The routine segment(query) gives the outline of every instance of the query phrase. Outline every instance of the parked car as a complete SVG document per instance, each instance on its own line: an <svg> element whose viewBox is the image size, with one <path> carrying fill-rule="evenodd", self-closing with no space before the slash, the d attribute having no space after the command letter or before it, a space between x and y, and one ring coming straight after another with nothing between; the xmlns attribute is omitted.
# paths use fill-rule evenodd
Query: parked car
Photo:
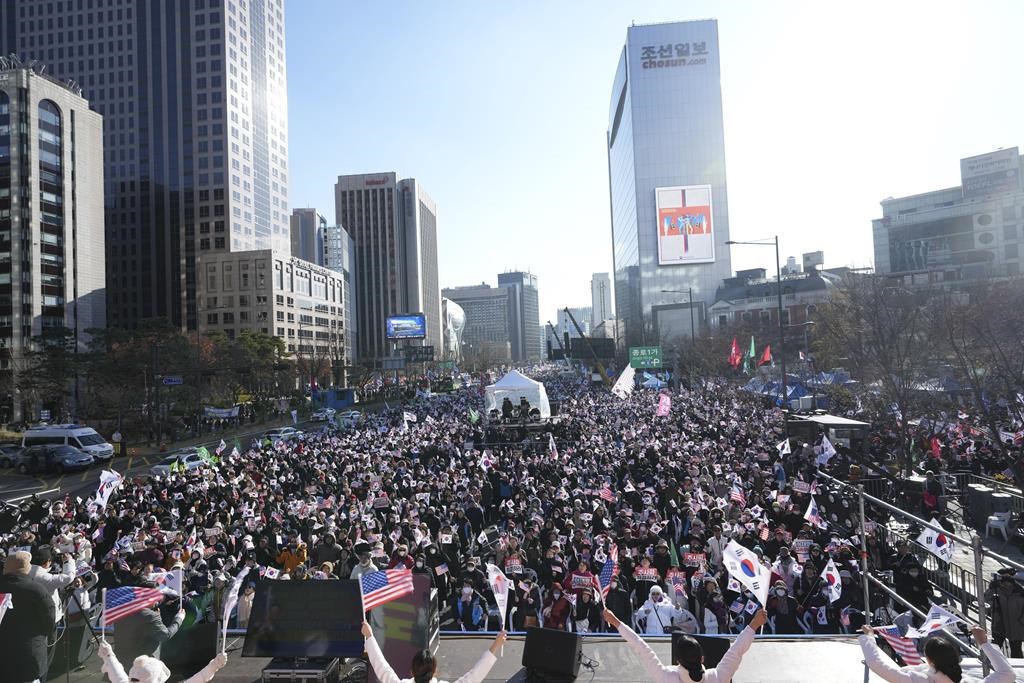
<svg viewBox="0 0 1024 683"><path fill-rule="evenodd" d="M18 454L22 451L22 446L17 442L5 442L0 444L0 467L7 468L13 466Z"/></svg>
<svg viewBox="0 0 1024 683"><path fill-rule="evenodd" d="M18 456L14 466L20 474L35 474L49 472L61 474L67 471L87 468L95 462L93 456L83 450L67 445L40 445L26 447Z"/></svg>
<svg viewBox="0 0 1024 683"><path fill-rule="evenodd" d="M93 429L79 424L63 424L59 425L42 425L31 427L23 432L22 447L41 445L67 445L81 450L100 460L110 460L113 456L114 450L113 445L109 443Z"/></svg>
<svg viewBox="0 0 1024 683"><path fill-rule="evenodd" d="M169 455L151 469L151 475L165 477L170 475L172 465L174 465L176 471L180 472L183 465L184 471L189 472L201 466L203 461L196 448L184 448Z"/></svg>
<svg viewBox="0 0 1024 683"><path fill-rule="evenodd" d="M264 438L269 439L273 445L281 441L289 441L303 434L303 432L292 427L282 427L269 430L263 434Z"/></svg>
<svg viewBox="0 0 1024 683"><path fill-rule="evenodd" d="M339 424L345 427L353 427L357 425L361 419L361 415L360 411L354 410L347 410L338 414Z"/></svg>
<svg viewBox="0 0 1024 683"><path fill-rule="evenodd" d="M313 412L309 418L313 421L332 421L337 411L329 407L322 407Z"/></svg>

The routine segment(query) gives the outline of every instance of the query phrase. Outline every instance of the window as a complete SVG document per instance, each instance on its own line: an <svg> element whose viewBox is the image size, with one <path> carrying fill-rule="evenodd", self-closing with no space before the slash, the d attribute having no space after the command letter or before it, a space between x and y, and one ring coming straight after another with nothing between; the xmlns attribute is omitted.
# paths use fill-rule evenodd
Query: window
<svg viewBox="0 0 1024 683"><path fill-rule="evenodd" d="M1018 244L1014 243L1015 244L1006 244L1004 248L1005 248L1005 255L1006 259L1017 259L1019 254Z"/></svg>
<svg viewBox="0 0 1024 683"><path fill-rule="evenodd" d="M207 324L214 325L218 324L218 313L207 313Z"/></svg>

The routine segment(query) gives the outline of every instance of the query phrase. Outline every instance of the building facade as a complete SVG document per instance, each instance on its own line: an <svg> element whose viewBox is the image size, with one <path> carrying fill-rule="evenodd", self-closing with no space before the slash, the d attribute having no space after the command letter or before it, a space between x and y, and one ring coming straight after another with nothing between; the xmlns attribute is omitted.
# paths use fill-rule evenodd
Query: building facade
<svg viewBox="0 0 1024 683"><path fill-rule="evenodd" d="M94 110L103 115L104 130L108 321L111 326L134 327L141 319L163 317L186 329L196 329L197 262L202 254L272 248L286 254L289 244L284 0L152 0L144 2L108 0L40 2L36 0L6 0L0 8L0 52L46 62L52 75L78 82Z"/></svg>
<svg viewBox="0 0 1024 683"><path fill-rule="evenodd" d="M608 273L593 273L591 281L591 296L592 300L590 318L590 324L592 329L605 320L614 317L614 309L612 305L612 293L611 280Z"/></svg>
<svg viewBox="0 0 1024 683"><path fill-rule="evenodd" d="M393 343L386 340L386 318L393 315L422 312L426 320L426 338L419 344L435 347L435 358L441 354L443 336L438 268L436 206L415 179L399 179L395 172L339 176L335 186L336 222L346 228L353 240L355 251L358 350L360 362L375 367L382 367L382 359L398 355Z"/></svg>
<svg viewBox="0 0 1024 683"><path fill-rule="evenodd" d="M592 309L588 307L569 307L570 312L583 331L584 335L590 335L593 326L591 325ZM563 308L558 310L557 323L557 332L564 340L564 336L567 332L570 338L579 338L580 335L576 327Z"/></svg>
<svg viewBox="0 0 1024 683"><path fill-rule="evenodd" d="M538 281L536 275L528 272L515 271L498 274L498 288L508 288L512 315L510 326L512 360L524 362L538 360L545 356L544 339L540 327Z"/></svg>
<svg viewBox="0 0 1024 683"><path fill-rule="evenodd" d="M715 20L629 26L613 83L607 139L614 268L614 309L627 346L656 342L652 309L657 306L679 302L679 294L662 290L693 291L698 323L712 300L718 283L731 274L726 174L717 24Z"/></svg>
<svg viewBox="0 0 1024 683"><path fill-rule="evenodd" d="M914 287L949 286L994 278L1020 276L1024 244L1024 190L1021 181L1024 170L1024 160L1015 147L961 160L961 186L899 198L889 198L881 202L882 217L872 221L875 266L876 272Z"/></svg>
<svg viewBox="0 0 1024 683"><path fill-rule="evenodd" d="M447 288L442 291L442 296L459 307L464 317L464 325L461 334L461 348L464 357L471 359L492 354L496 348L501 351L499 360L511 360L511 340L513 336L513 313L511 290L505 287L494 287L483 283L479 285ZM504 353L505 348L510 349L509 354Z"/></svg>
<svg viewBox="0 0 1024 683"><path fill-rule="evenodd" d="M327 228L326 218L313 208L294 208L290 218L290 250L292 256L317 265L325 265L324 258L326 247L325 243Z"/></svg>
<svg viewBox="0 0 1024 683"><path fill-rule="evenodd" d="M294 354L299 364L319 369L316 374L329 374L337 384L343 384L344 368L354 363L348 338L351 333L347 316L350 307L346 297L346 284L341 273L269 249L240 252L218 252L201 255L199 264L202 274L200 309L200 333L221 332L232 339L245 330L273 335L285 340L287 350Z"/></svg>
<svg viewBox="0 0 1024 683"><path fill-rule="evenodd" d="M348 232L341 225L331 225L326 227L324 242L323 265L341 275L344 284L345 322L347 333L345 337L348 358L353 362L358 358L357 337L358 339L356 307L356 275L354 242Z"/></svg>
<svg viewBox="0 0 1024 683"><path fill-rule="evenodd" d="M88 340L87 329L106 327L103 185L103 122L75 86L40 74L42 67L28 68L9 58L0 58L0 373L11 382L0 397L0 417L7 421L33 417L31 407L15 391L25 354L35 347L35 339L54 329L65 328L73 333L77 349L84 351Z"/></svg>

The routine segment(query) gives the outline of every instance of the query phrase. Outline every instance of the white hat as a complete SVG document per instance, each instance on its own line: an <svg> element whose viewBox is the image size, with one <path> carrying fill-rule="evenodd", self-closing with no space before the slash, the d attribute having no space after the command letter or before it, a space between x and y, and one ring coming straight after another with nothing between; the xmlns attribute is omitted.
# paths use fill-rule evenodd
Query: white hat
<svg viewBox="0 0 1024 683"><path fill-rule="evenodd" d="M657 593L658 594L663 594L663 590L660 586L656 585L650 589L650 593L653 594Z"/></svg>
<svg viewBox="0 0 1024 683"><path fill-rule="evenodd" d="M170 676L170 672L168 668L162 661L146 655L143 655L136 658L130 671L129 676L131 680L141 683L163 683L168 680Z"/></svg>

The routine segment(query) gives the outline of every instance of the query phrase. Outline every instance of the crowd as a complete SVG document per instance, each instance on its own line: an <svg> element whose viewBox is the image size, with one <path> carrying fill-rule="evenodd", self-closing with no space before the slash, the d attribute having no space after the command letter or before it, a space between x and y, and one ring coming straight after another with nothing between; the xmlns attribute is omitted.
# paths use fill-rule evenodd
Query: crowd
<svg viewBox="0 0 1024 683"><path fill-rule="evenodd" d="M905 610L874 589L864 605L855 501L815 479L819 467L844 480L857 465L837 443L834 456L821 441L785 444L782 411L728 386L711 384L672 393L670 415L656 417L659 394L641 389L622 399L573 376L540 375L561 409L557 420L539 429L515 424L488 427L480 417L482 399L476 387L428 397L364 418L357 428L340 431L329 428L289 441L257 443L220 456L219 463L190 472L125 480L102 508L87 500L68 498L28 509L0 540L7 554L19 549L32 553L31 573L52 596L56 618L87 610L101 588L150 585L163 572L181 569L185 582L180 602L165 606L167 626L217 620L225 591L243 567L250 567L232 626L245 627L256 583L267 580L322 580L355 578L379 568L408 568L427 577L441 597L442 628L452 630L518 630L533 625L584 632L611 630L601 615L605 608L641 633L740 633L758 611L754 596L725 572L723 550L731 539L752 551L771 572L771 591L766 606L768 631L787 634L855 632L873 611L878 624ZM867 536L869 567L893 574L892 585L907 601L926 610L933 596L918 557L886 531L887 518L875 509ZM939 449L927 467L949 469L965 463L989 472L1008 468L979 437ZM514 583L504 625L490 595L485 568L497 564ZM1011 575L1004 590L1005 624L1024 615L1024 594ZM616 556L618 568L605 597L594 591L594 577ZM889 450L894 432L885 425L874 434L872 451ZM838 590L822 576L831 562L838 573ZM808 514L813 495L827 512ZM1018 650L1024 633L1006 631ZM0 622L1 644L13 619Z"/></svg>

